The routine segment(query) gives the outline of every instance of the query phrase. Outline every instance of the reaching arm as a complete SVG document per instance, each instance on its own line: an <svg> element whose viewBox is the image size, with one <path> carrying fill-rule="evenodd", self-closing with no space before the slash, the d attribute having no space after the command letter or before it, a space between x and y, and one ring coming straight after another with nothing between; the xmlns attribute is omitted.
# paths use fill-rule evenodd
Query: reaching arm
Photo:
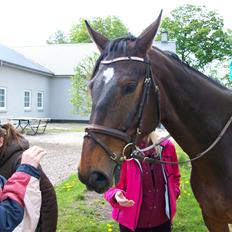
<svg viewBox="0 0 232 232"><path fill-rule="evenodd" d="M111 188L104 194L104 198L110 203L112 207L116 208L120 208L124 207L117 201L119 198L119 202L121 199L125 204L125 200L127 200L124 196L124 192L126 189L126 172L127 166L126 162L124 162L121 167L120 177L119 181L116 185L116 186ZM116 194L117 196L118 199L116 199Z"/></svg>
<svg viewBox="0 0 232 232"><path fill-rule="evenodd" d="M10 177L3 187L0 196L1 211L0 224L0 231L13 231L15 228L21 231L35 231L38 223L41 205L41 193L39 189L39 183L40 173L37 168L42 158L47 152L43 149L37 146L33 146L23 152L22 156L21 163L14 174Z"/></svg>
<svg viewBox="0 0 232 232"><path fill-rule="evenodd" d="M23 219L24 213L25 202L24 201L27 194L28 189L30 189L31 185L39 181L39 174L38 170L34 167L29 165L23 164L18 167L16 172L6 181L4 186L4 180L2 176L1 179L0 202L0 231L13 231Z"/></svg>

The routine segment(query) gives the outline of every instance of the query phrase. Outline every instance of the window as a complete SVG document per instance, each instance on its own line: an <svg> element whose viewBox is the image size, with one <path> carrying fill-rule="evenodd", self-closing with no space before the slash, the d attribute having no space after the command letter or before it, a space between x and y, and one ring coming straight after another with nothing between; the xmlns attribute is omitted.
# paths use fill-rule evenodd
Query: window
<svg viewBox="0 0 232 232"><path fill-rule="evenodd" d="M25 92L24 90L24 109L27 110L31 110L31 91L30 90L26 90Z"/></svg>
<svg viewBox="0 0 232 232"><path fill-rule="evenodd" d="M39 110L43 110L43 92L42 91L38 91L37 94L37 109Z"/></svg>
<svg viewBox="0 0 232 232"><path fill-rule="evenodd" d="M0 111L6 111L6 88L2 87L0 87Z"/></svg>

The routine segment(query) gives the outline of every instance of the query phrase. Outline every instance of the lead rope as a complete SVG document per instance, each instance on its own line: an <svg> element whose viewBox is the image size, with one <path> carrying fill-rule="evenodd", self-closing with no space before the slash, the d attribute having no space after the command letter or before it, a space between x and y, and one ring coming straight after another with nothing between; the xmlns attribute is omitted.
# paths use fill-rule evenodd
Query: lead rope
<svg viewBox="0 0 232 232"><path fill-rule="evenodd" d="M196 160L200 159L202 157L216 145L220 140L225 133L232 121L232 116L231 116L220 133L214 141L207 149L200 153L196 154L194 158L183 161L171 162L173 161L168 161L153 159L155 158L145 157L145 156L144 152L153 149L154 147L159 145L169 137L171 136L169 135L167 136L156 144L154 144L150 146L143 149L140 149L136 147L134 151L131 154L131 158L134 158L140 160L144 162L152 163L165 164L170 164L172 165L189 163ZM125 150L122 151L125 153ZM124 153L123 156L124 157L125 157ZM125 147L126 149L126 146Z"/></svg>

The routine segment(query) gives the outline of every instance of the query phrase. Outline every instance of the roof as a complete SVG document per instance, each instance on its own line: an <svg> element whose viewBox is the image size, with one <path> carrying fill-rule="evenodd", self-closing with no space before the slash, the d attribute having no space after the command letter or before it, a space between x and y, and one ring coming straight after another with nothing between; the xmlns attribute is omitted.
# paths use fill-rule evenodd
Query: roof
<svg viewBox="0 0 232 232"><path fill-rule="evenodd" d="M80 61L84 58L98 51L97 47L92 43L81 43L77 44L50 44L38 46L26 46L14 47L14 49L35 61L48 68L56 75L61 75L66 76L74 74L75 68Z"/></svg>
<svg viewBox="0 0 232 232"><path fill-rule="evenodd" d="M170 51L176 53L176 42L174 41L162 42L164 41L154 41L153 45L164 51Z"/></svg>
<svg viewBox="0 0 232 232"><path fill-rule="evenodd" d="M35 61L48 68L56 75L66 76L73 75L75 71L75 67L86 57L94 53L95 52L99 52L95 44L93 43L79 43L77 44L50 44L38 46L24 46L14 47L14 49ZM154 45L163 50L168 50L176 53L176 45L174 41L162 42L158 41L154 41Z"/></svg>
<svg viewBox="0 0 232 232"><path fill-rule="evenodd" d="M53 75L53 74L50 70L31 60L27 58L23 55L16 51L5 46L1 44L0 45L0 58L1 64L9 66L13 66L18 68L21 69L26 69L32 71L41 72L49 75Z"/></svg>

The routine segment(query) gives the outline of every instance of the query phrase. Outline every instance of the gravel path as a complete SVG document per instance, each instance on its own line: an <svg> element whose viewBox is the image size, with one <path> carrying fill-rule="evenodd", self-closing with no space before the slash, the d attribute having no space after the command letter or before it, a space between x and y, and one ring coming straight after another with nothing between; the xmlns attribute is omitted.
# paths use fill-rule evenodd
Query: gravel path
<svg viewBox="0 0 232 232"><path fill-rule="evenodd" d="M33 136L27 135L25 136L29 141L31 145L37 145L42 147L46 149L48 154L44 157L41 163L43 169L53 184L56 185L60 183L66 179L71 175L69 174L77 173L77 166L79 162L80 158L84 132L60 132L58 133L51 133Z"/></svg>

